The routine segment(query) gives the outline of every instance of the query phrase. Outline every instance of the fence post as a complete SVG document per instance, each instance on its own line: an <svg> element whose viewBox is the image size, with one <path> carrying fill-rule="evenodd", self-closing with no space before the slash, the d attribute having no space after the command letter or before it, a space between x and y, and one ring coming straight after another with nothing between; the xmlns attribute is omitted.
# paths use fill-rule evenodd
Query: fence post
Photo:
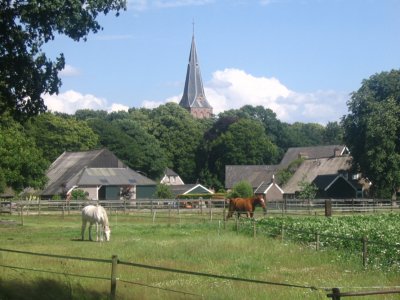
<svg viewBox="0 0 400 300"><path fill-rule="evenodd" d="M332 294L329 294L328 297L332 298L334 300L340 300L341 298L340 289L338 288L332 288Z"/></svg>
<svg viewBox="0 0 400 300"><path fill-rule="evenodd" d="M209 206L210 212L209 210L210 216L210 221L212 221L213 217L212 204L211 200L209 200Z"/></svg>
<svg viewBox="0 0 400 300"><path fill-rule="evenodd" d="M363 266L366 267L368 259L367 246L367 241L368 241L367 237L364 236L362 239L363 257Z"/></svg>
<svg viewBox="0 0 400 300"><path fill-rule="evenodd" d="M332 215L332 203L331 199L326 199L325 202L325 216L327 217L331 217Z"/></svg>
<svg viewBox="0 0 400 300"><path fill-rule="evenodd" d="M25 225L24 224L23 209L23 205L21 205L20 208L21 223L21 226Z"/></svg>
<svg viewBox="0 0 400 300"><path fill-rule="evenodd" d="M319 249L320 240L320 236L319 233L317 233L315 234L316 238L316 251L320 250Z"/></svg>
<svg viewBox="0 0 400 300"><path fill-rule="evenodd" d="M284 232L285 234L284 230L284 226L282 223L281 228L281 241L284 242Z"/></svg>
<svg viewBox="0 0 400 300"><path fill-rule="evenodd" d="M237 215L236 220L236 231L238 234L239 230L239 218Z"/></svg>
<svg viewBox="0 0 400 300"><path fill-rule="evenodd" d="M156 214L156 211L154 211L153 214L153 221L152 219L154 225L155 222Z"/></svg>
<svg viewBox="0 0 400 300"><path fill-rule="evenodd" d="M118 256L113 254L112 258L112 262L111 279L111 285L110 298L111 300L115 300L116 298L117 275Z"/></svg>
<svg viewBox="0 0 400 300"><path fill-rule="evenodd" d="M257 221L253 220L253 237L256 238L256 222Z"/></svg>

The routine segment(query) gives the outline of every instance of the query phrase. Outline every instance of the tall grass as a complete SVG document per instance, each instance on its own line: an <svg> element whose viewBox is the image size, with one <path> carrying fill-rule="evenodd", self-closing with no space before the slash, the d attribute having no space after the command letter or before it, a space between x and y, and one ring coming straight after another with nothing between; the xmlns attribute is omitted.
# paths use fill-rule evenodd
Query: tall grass
<svg viewBox="0 0 400 300"><path fill-rule="evenodd" d="M364 270L358 261L346 260L341 261L336 252L326 251L317 252L304 246L288 243L283 243L279 240L265 237L254 237L238 234L234 230L234 222L228 223L225 230L220 227L220 223L201 220L194 216L188 216L184 219L156 219L134 216L110 215L112 233L110 243L99 243L80 240L80 219L78 215L62 216L48 215L50 216L29 216L24 219L24 226L18 225L18 216L1 216L1 220L10 222L0 222L1 248L62 255L109 259L115 254L121 261L138 263L212 274L253 279L280 283L331 288L338 287L353 287L382 285L387 286L397 285L399 281L398 275L371 270ZM15 266L19 269L0 267L0 299L47 299L54 299L54 294L60 299L107 299L110 289L110 281L103 279L92 279L87 277L110 278L111 264L14 254L0 251L0 265ZM118 265L117 299L285 299L326 299L326 292L322 289L317 290L250 283L146 269L122 265ZM79 273L82 277L72 276ZM45 270L53 273L40 272Z"/></svg>

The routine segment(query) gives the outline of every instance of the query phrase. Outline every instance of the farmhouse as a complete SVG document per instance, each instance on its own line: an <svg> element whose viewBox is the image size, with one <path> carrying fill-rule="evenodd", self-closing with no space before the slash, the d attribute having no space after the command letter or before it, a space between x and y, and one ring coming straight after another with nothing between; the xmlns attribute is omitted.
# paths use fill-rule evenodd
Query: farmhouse
<svg viewBox="0 0 400 300"><path fill-rule="evenodd" d="M279 200L283 199L284 192L280 187L275 181L275 177L273 174L272 179L273 180L269 182L264 180L254 192L255 195L264 195L264 199L268 201L269 200Z"/></svg>
<svg viewBox="0 0 400 300"><path fill-rule="evenodd" d="M164 175L160 182L161 184L170 185L183 185L184 183L182 179L180 177L176 172L169 168L166 168L164 171Z"/></svg>
<svg viewBox="0 0 400 300"><path fill-rule="evenodd" d="M111 200L118 199L122 196L127 194L130 199L147 198L152 197L156 189L156 183L150 179L130 169L111 152L106 149L78 152L65 152L54 161L49 168L46 174L49 180L41 194L43 199L49 199L56 195L66 197L73 190L77 188L84 190L92 200Z"/></svg>
<svg viewBox="0 0 400 300"><path fill-rule="evenodd" d="M214 192L208 189L202 185L197 183L195 184L185 184L178 174L174 171L168 168L165 168L164 175L160 182L162 184L170 186L171 191L176 198L181 195L190 195L209 194L213 194Z"/></svg>
<svg viewBox="0 0 400 300"><path fill-rule="evenodd" d="M351 162L351 156L342 156L340 157L336 157L316 159L308 159L303 162L289 180L283 187L285 194L285 198L294 198L300 191L299 183L302 181L312 183L318 188L317 195L318 198L354 198L363 196L365 189L364 185L359 180L358 176L352 176L350 172Z"/></svg>
<svg viewBox="0 0 400 300"><path fill-rule="evenodd" d="M256 194L263 194L266 200L279 200L283 199L283 191L275 181L275 177L274 175L278 169L278 165L227 165L225 168L225 188L228 190L232 189L234 185L241 181L245 181L250 183L253 189Z"/></svg>
<svg viewBox="0 0 400 300"><path fill-rule="evenodd" d="M226 189L231 189L233 185L241 181L246 181L251 184L255 193L263 193L265 198L269 200L285 199L295 198L300 191L299 183L302 181L314 184L318 189L317 197L324 198L346 198L365 197L371 183L356 174L351 174L351 157L348 148L343 145L327 145L329 146L301 147L289 148L282 159L279 165L255 165L251 166L247 165L226 166L225 185ZM298 159L302 160L300 165L286 184L282 187L278 186L274 179L276 173L287 168L291 163Z"/></svg>

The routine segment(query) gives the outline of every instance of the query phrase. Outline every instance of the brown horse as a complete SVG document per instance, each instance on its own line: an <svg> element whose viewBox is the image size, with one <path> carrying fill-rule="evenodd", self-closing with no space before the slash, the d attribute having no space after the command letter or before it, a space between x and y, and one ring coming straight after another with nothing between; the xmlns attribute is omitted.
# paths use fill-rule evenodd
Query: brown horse
<svg viewBox="0 0 400 300"><path fill-rule="evenodd" d="M266 213L266 205L262 195L256 195L250 198L237 198L229 199L229 209L227 217L227 219L231 217L235 211L236 212L239 218L241 213L246 213L247 217L251 217L252 218L254 214L255 207L258 203L263 209L265 215Z"/></svg>

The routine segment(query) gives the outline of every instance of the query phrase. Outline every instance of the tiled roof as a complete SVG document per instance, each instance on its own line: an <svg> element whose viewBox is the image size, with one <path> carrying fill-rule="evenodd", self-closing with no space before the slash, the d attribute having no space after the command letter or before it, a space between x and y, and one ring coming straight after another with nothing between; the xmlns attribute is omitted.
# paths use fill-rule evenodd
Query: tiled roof
<svg viewBox="0 0 400 300"><path fill-rule="evenodd" d="M51 165L46 173L49 180L41 194L44 195L53 195L65 193L68 188L67 185L69 181L86 167L93 168L99 167L106 168L121 168L126 167L124 163L117 158L113 153L106 149L76 152L65 152L56 159Z"/></svg>
<svg viewBox="0 0 400 300"><path fill-rule="evenodd" d="M131 185L155 185L155 182L140 174L128 168L85 168L68 182L68 186L75 186L73 185L82 186L105 185L107 186L114 185L128 186Z"/></svg>

